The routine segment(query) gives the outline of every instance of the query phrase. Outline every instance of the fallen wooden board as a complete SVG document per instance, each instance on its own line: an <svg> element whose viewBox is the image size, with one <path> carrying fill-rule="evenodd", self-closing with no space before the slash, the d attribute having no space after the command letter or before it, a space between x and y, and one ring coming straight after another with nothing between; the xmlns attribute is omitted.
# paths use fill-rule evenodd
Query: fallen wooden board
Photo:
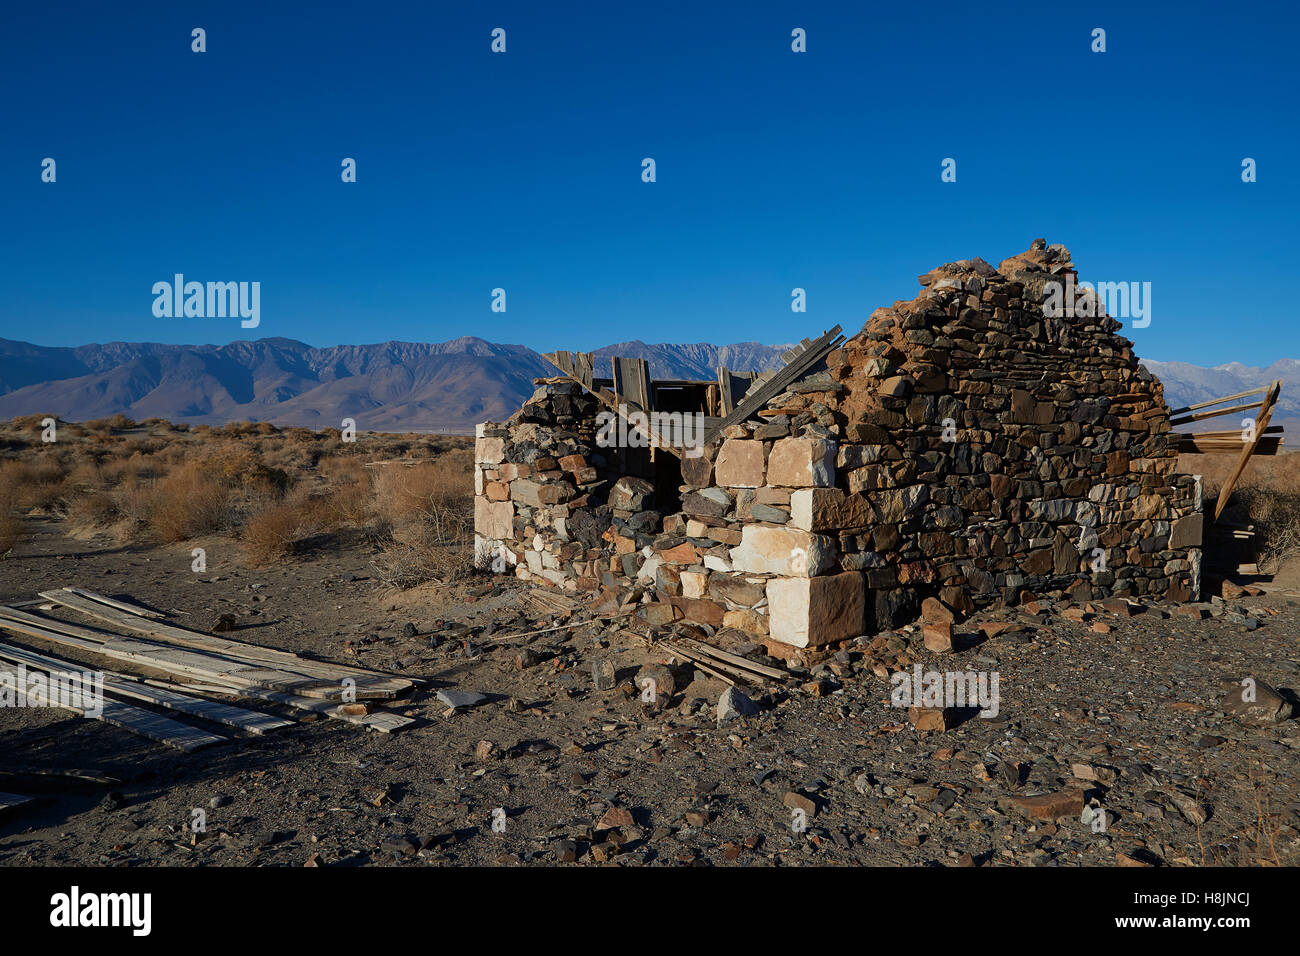
<svg viewBox="0 0 1300 956"><path fill-rule="evenodd" d="M40 596L73 609L165 642L260 663L287 664L299 671L309 668L319 671L322 677L382 678L402 684L404 689L412 685L408 680L368 669L305 658L293 653L210 635L162 622L138 621L97 605L102 596L76 588L66 588L61 591L41 592ZM91 599L77 600L85 594Z"/></svg>
<svg viewBox="0 0 1300 956"><path fill-rule="evenodd" d="M164 614L136 605L128 604L88 590L73 586L68 586L63 589L74 594L122 611L144 617L156 619L165 618Z"/></svg>
<svg viewBox="0 0 1300 956"><path fill-rule="evenodd" d="M64 588L60 591L40 592L40 596L87 615L160 641L196 649L253 664L266 665L306 676L339 681L349 677L356 681L358 698L394 696L412 687L413 681L359 668L312 660L291 653L204 634L164 622L145 619L101 605Z"/></svg>
<svg viewBox="0 0 1300 956"><path fill-rule="evenodd" d="M399 715L376 713L358 716L336 713L339 703L336 699L311 698L285 690L237 680L238 671L224 674L210 672L204 667L179 659L186 655L192 660L209 657L196 652L167 648L157 649L157 645L125 638L102 643L6 619L6 611L0 610L0 627L114 659L126 661L148 669L161 671L184 679L183 684L140 678L139 683L180 694L202 692L263 699L318 713L385 732L400 729L414 720ZM134 647L153 648L153 653L136 653ZM265 714L270 721L280 719ZM130 680L130 675L117 675Z"/></svg>
<svg viewBox="0 0 1300 956"><path fill-rule="evenodd" d="M0 814L33 802L37 799L31 796L4 792L0 792Z"/></svg>
<svg viewBox="0 0 1300 956"><path fill-rule="evenodd" d="M748 683L753 683L753 676L737 673L734 668L727 668L731 673L726 673L722 669L725 665L714 662L708 662L708 659L699 654L677 646L671 643L666 642L662 645L672 653L691 661L693 665L711 676L724 682L734 687L737 683L736 676Z"/></svg>
<svg viewBox="0 0 1300 956"><path fill-rule="evenodd" d="M118 778L73 771L23 770L0 770L0 785L31 793L46 794L73 791L97 791L121 784Z"/></svg>
<svg viewBox="0 0 1300 956"><path fill-rule="evenodd" d="M252 667L246 663L194 650L188 650L81 627L4 608L0 613L0 627L50 642L185 678L197 678L225 685L233 691L263 686L296 693L298 688L307 688L319 694L320 679L276 669ZM337 696L343 696L341 683L337 688Z"/></svg>
<svg viewBox="0 0 1300 956"><path fill-rule="evenodd" d="M105 722L188 753L211 745L226 742L228 738L213 734L135 706L112 700L105 699L102 703L102 711L98 714L87 713L85 709L65 703L53 702L49 705L74 712L81 716ZM23 705L32 705L24 691L20 689L16 695Z"/></svg>
<svg viewBox="0 0 1300 956"><path fill-rule="evenodd" d="M200 693L214 695L252 697L282 704L300 710L323 714L328 717L386 732L399 730L414 722L413 718L382 712L373 712L362 716L348 714L340 710L337 702L304 697L287 693L255 688L237 691L225 686L191 683L180 684L151 678L143 678L141 683L189 694Z"/></svg>
<svg viewBox="0 0 1300 956"><path fill-rule="evenodd" d="M675 638L674 643L692 649L734 665L754 672L760 675L780 680L784 680L792 676L787 672L757 663L741 656L732 654L707 644L688 638Z"/></svg>
<svg viewBox="0 0 1300 956"><path fill-rule="evenodd" d="M415 719L386 712L374 712L363 715L353 715L342 712L337 702L305 697L285 692L262 688L251 688L242 694L286 705L299 710L314 712L335 719L385 733L396 731L415 723Z"/></svg>
<svg viewBox="0 0 1300 956"><path fill-rule="evenodd" d="M111 672L103 672L103 690L117 697L127 697L237 728L256 735L285 726L291 726L293 721L201 698L189 696L169 690L142 686L137 679ZM50 657L10 645L0 644L0 658L46 671L75 671L85 666L73 662Z"/></svg>

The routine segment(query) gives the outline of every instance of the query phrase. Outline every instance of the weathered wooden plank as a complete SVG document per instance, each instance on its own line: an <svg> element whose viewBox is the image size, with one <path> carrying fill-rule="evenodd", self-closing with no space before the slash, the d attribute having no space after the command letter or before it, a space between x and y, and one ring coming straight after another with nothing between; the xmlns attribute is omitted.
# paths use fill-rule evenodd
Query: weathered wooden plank
<svg viewBox="0 0 1300 956"><path fill-rule="evenodd" d="M1180 439L1177 451L1181 454L1239 454L1243 449L1243 443L1238 439L1214 439L1205 441L1192 437ZM1279 454L1283 439L1274 437L1266 437L1259 440L1252 454L1256 456L1274 456Z"/></svg>
<svg viewBox="0 0 1300 956"><path fill-rule="evenodd" d="M1169 415L1174 416L1234 400L1258 394L1266 394L1270 386L1263 386L1257 388L1211 400L1171 410Z"/></svg>
<svg viewBox="0 0 1300 956"><path fill-rule="evenodd" d="M1177 433L1177 438L1192 438L1199 440L1218 438L1227 438L1241 441L1241 436L1245 429L1236 429L1200 432L1189 432ZM1260 435L1264 436L1271 435L1281 435L1284 431L1284 425L1268 426Z"/></svg>
<svg viewBox="0 0 1300 956"><path fill-rule="evenodd" d="M1217 520L1226 506L1230 496L1246 465L1259 443L1259 436L1262 430L1266 429L1279 396L1282 384L1281 380L1274 380L1270 386L1256 420L1255 433L1255 441L1245 443L1235 468L1220 490L1213 519Z"/></svg>
<svg viewBox="0 0 1300 956"><path fill-rule="evenodd" d="M615 384L615 394L619 397L619 401L628 404L630 410L650 411L651 407L648 384L648 363L641 359L612 356L612 365Z"/></svg>
<svg viewBox="0 0 1300 956"><path fill-rule="evenodd" d="M214 701L189 696L169 690L147 686L128 676L106 671L103 675L103 690L116 697L127 697L237 728L258 735L282 727L292 725L292 721ZM10 645L0 644L0 658L48 672L82 670L85 665L48 656Z"/></svg>
<svg viewBox="0 0 1300 956"><path fill-rule="evenodd" d="M140 606L126 603L89 590L74 586L68 586L63 589L74 594L125 612L135 614L139 616L156 619L163 619L166 615Z"/></svg>
<svg viewBox="0 0 1300 956"><path fill-rule="evenodd" d="M141 708L120 702L105 699L102 706L102 713L95 718L188 753L215 744L227 742L229 738L202 730Z"/></svg>
<svg viewBox="0 0 1300 956"><path fill-rule="evenodd" d="M777 372L769 379L760 385L757 381L746 394L744 400L710 432L706 432L705 443L712 441L727 426L746 420L824 357L840 340L841 326L837 325L817 340L792 362Z"/></svg>
<svg viewBox="0 0 1300 956"><path fill-rule="evenodd" d="M401 729L415 721L411 718L384 712L376 712L364 715L352 715L339 710L340 702L309 697L265 688L232 689L228 687L191 682L177 683L145 678L142 682L150 685L192 694L199 693L254 698L282 704L292 708L322 714L327 717L385 732Z"/></svg>
<svg viewBox="0 0 1300 956"><path fill-rule="evenodd" d="M93 719L97 719L188 753L215 744L226 742L228 738L205 731L141 708L106 698L102 703L102 711L98 714L90 714L86 710L66 702L51 701L51 705ZM18 696L24 704L31 704L24 691L19 690Z"/></svg>
<svg viewBox="0 0 1300 956"><path fill-rule="evenodd" d="M385 733L396 731L415 723L415 719L382 711L359 715L348 714L342 711L338 702L305 697L291 693L265 688L250 688L246 693L251 696L286 705L300 710L318 713L328 717Z"/></svg>
<svg viewBox="0 0 1300 956"><path fill-rule="evenodd" d="M311 685L309 678L302 682L286 681L283 686L265 686L246 679L239 669L223 672L209 666L209 661L217 659L199 652L160 647L145 641L119 637L103 632L93 632L115 639L102 642L62 633L24 622L9 620L5 611L0 610L0 627L148 669L170 674L180 679L180 683L170 683L144 678L139 683L183 693L187 691L223 694L234 697L254 697L288 705L385 732L400 729L414 720L391 714L350 715L336 712L340 700L309 697L293 692L297 687ZM243 668L256 674L257 669Z"/></svg>
<svg viewBox="0 0 1300 956"><path fill-rule="evenodd" d="M197 649L253 665L267 665L297 674L333 680L352 678L357 682L358 696L392 696L411 687L412 681L359 668L308 659L292 653L204 634L164 622L144 619L102 605L65 590L41 592L42 596L86 615L163 642Z"/></svg>
<svg viewBox="0 0 1300 956"><path fill-rule="evenodd" d="M151 669L187 678L199 678L228 686L232 691L257 686L270 686L285 690L320 684L316 677L275 669L252 667L245 663L198 651L165 646L143 640L123 637L106 632L98 632L99 639L91 640L79 635L64 633L63 622L50 622L51 626L44 626L47 619L32 620L33 616L11 610L0 610L0 627L33 637ZM66 629L84 632L88 630L67 624Z"/></svg>
<svg viewBox="0 0 1300 956"><path fill-rule="evenodd" d="M577 353L576 372L579 382L589 389L592 387L594 370L593 367L593 357L591 353Z"/></svg>
<svg viewBox="0 0 1300 956"><path fill-rule="evenodd" d="M31 796L4 792L0 792L0 814L33 802L37 799Z"/></svg>
<svg viewBox="0 0 1300 956"><path fill-rule="evenodd" d="M791 676L789 672L757 663L746 658L722 650L711 645L688 638L676 638L675 643L701 652L755 673L783 681Z"/></svg>
<svg viewBox="0 0 1300 956"><path fill-rule="evenodd" d="M1210 418L1223 416L1265 406L1265 400L1260 402L1248 403L1227 408L1195 413L1176 418L1171 418L1170 424L1174 426L1186 424Z"/></svg>
<svg viewBox="0 0 1300 956"><path fill-rule="evenodd" d="M64 771L19 769L15 770L0 770L0 785L29 793L42 794L53 794L69 792L95 792L120 784L121 780L115 777L86 773L74 770Z"/></svg>
<svg viewBox="0 0 1300 956"><path fill-rule="evenodd" d="M732 391L732 375L729 369L721 365L718 370L719 399L721 415L725 417L734 407L734 399Z"/></svg>

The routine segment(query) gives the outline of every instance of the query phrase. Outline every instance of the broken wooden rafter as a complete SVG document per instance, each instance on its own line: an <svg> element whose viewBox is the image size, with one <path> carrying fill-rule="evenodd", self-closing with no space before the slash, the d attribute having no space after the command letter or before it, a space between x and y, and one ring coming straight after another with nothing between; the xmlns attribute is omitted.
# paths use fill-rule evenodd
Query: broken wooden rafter
<svg viewBox="0 0 1300 956"><path fill-rule="evenodd" d="M1266 399L1256 402L1243 404L1227 408L1204 411L1186 415L1176 418L1171 418L1170 424L1174 426L1182 425L1211 418L1238 413L1261 407L1266 404Z"/></svg>
<svg viewBox="0 0 1300 956"><path fill-rule="evenodd" d="M614 358L615 391L611 391L596 384L591 371L592 353L578 353L576 358L570 352L562 350L543 354L544 358L562 372L569 379L577 383L614 413L622 417L633 430L645 436L649 447L665 449L681 458L683 450L657 433L649 405L651 386L647 371L643 372L637 362L649 369L644 360ZM620 369L620 362L635 364Z"/></svg>
<svg viewBox="0 0 1300 956"><path fill-rule="evenodd" d="M1233 454L1241 452L1244 444L1239 435L1235 437L1208 438L1198 435L1186 435L1179 438L1178 450L1179 454ZM1254 455L1272 456L1280 452L1284 439L1279 436L1265 436L1257 442Z"/></svg>
<svg viewBox="0 0 1300 956"><path fill-rule="evenodd" d="M1221 488L1217 499L1214 517L1216 522L1225 508L1230 496L1246 465L1258 446L1268 425L1280 394L1282 384L1281 380L1274 380L1269 387L1256 420L1254 430L1252 434L1253 440L1244 443L1234 470Z"/></svg>
<svg viewBox="0 0 1300 956"><path fill-rule="evenodd" d="M744 398L730 413L706 431L704 440L706 444L716 439L728 426L742 422L754 415L770 401L805 374L843 341L841 326L837 325L814 341L806 340L785 354L794 353L790 362L778 371L757 377Z"/></svg>
<svg viewBox="0 0 1300 956"><path fill-rule="evenodd" d="M1173 416L1179 416L1187 413L1238 399L1260 394L1266 394L1270 386L1263 386L1257 388L1226 396L1194 404L1171 410L1169 414Z"/></svg>

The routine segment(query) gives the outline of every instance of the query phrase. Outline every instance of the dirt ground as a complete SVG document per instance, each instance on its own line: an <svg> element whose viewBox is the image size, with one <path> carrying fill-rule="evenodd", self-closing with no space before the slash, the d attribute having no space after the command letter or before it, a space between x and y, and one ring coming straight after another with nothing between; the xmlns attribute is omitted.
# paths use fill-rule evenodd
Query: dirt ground
<svg viewBox="0 0 1300 956"><path fill-rule="evenodd" d="M1000 699L996 717L969 716L947 731L920 732L890 700L891 682L873 673L869 646L858 646L788 680L745 689L760 711L718 726L714 710L726 685L699 672L662 707L644 705L630 683L641 664L671 660L615 623L582 625L529 637L510 635L564 622L527 612L523 584L489 577L400 591L381 585L372 572L373 546L341 539L273 568L248 569L225 537L154 547L67 538L57 520L29 520L30 540L0 563L0 601L25 600L48 588L75 584L170 612L179 624L207 631L223 613L236 617L236 639L430 680L426 687L390 708L420 721L388 736L323 718L185 755L112 726L49 709L0 709L0 770L81 771L117 779L109 788L49 794L0 818L0 863L7 865L641 865L1293 865L1300 849L1300 726L1293 719L1254 727L1224 712L1224 682L1250 677L1282 690L1297 686L1300 599L1278 593L1204 605L1204 621L1151 604L1132 617L1077 607L1067 619L1064 604L986 614L957 626L961 649L941 657L923 650L918 635L900 631L897 643L928 668L998 674ZM433 696L442 687L486 694L478 706L451 711ZM613 660L619 687L597 691L591 666L598 657ZM976 627L982 619L1015 625L986 640ZM191 548L207 548L207 573L191 572ZM195 808L206 812L206 832L196 841L189 828ZM245 706L303 717L259 700ZM1077 811L1084 802L1095 808L1088 824ZM35 640L4 639L46 651Z"/></svg>

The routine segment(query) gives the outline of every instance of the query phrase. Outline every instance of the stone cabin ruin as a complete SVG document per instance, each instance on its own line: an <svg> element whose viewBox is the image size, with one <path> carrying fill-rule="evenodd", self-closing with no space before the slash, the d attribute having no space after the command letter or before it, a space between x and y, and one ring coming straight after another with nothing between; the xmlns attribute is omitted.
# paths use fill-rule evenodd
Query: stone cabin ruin
<svg viewBox="0 0 1300 956"><path fill-rule="evenodd" d="M610 378L597 377L589 355L548 354L563 375L538 381L537 392L508 422L479 425L476 446L475 550L478 566L588 594L597 613L632 609L648 625L687 620L713 632L734 627L777 653L834 643L913 621L926 597L936 597L957 614L1061 591L1076 599L1142 595L1184 602L1199 597L1202 525L1200 479L1175 473L1178 447L1160 382L1145 369L1103 308L1059 318L1043 306L1055 284L1076 277L1067 249L1040 241L994 268L980 258L946 264L920 277L919 296L875 311L861 330L845 340L837 329L788 351L784 369L754 377L721 370L717 382L653 381L643 361L615 358ZM681 427L680 415L702 427Z"/></svg>

